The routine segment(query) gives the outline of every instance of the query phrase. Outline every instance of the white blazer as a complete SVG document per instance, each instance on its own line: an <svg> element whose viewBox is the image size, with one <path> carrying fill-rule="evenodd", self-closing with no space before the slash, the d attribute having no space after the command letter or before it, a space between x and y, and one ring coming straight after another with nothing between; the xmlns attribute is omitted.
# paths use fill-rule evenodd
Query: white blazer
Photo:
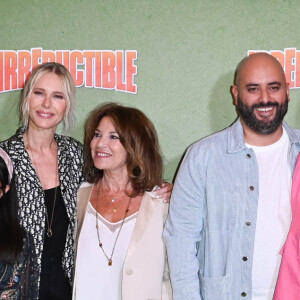
<svg viewBox="0 0 300 300"><path fill-rule="evenodd" d="M122 300L172 300L172 294L166 257L166 253L162 235L165 220L168 210L168 204L164 203L161 199L155 199L154 195L150 192L146 192L143 196L137 218L127 252L123 267L122 284ZM92 190L93 186L86 186L80 188L78 192L77 205L77 224L76 245L78 240ZM76 292L76 277L74 283L73 300Z"/></svg>

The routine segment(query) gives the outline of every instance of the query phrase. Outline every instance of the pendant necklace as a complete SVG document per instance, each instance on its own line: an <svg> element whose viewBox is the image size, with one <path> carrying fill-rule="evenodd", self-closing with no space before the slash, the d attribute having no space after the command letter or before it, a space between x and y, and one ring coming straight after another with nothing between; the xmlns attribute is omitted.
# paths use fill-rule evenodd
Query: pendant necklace
<svg viewBox="0 0 300 300"><path fill-rule="evenodd" d="M57 194L57 185L55 188L55 192L53 200L53 205L50 222L49 221L48 211L46 206L45 204L46 219L47 225L47 229L46 233L49 238L52 237L53 233L52 230L52 226L54 214L56 202ZM37 170L36 167L33 151L29 143L30 142L28 142L25 148L30 151L32 157L32 161L35 171ZM56 165L57 167L56 177L55 182L57 182L58 178L58 160ZM44 193L44 200L45 198L45 191ZM28 141L28 136L27 139Z"/></svg>
<svg viewBox="0 0 300 300"><path fill-rule="evenodd" d="M115 203L116 199L123 197L126 197L123 195L119 195L121 196L116 196L111 199L111 202L114 203ZM115 205L112 210L114 213L117 213L117 209Z"/></svg>
<svg viewBox="0 0 300 300"><path fill-rule="evenodd" d="M116 244L123 226L127 215L129 211L129 209L131 202L132 198L130 196L127 207L125 211L123 219L116 237L113 247L110 257L107 255L103 247L103 245L100 239L99 227L98 220L98 206L100 191L102 183L102 179L100 179L99 184L99 186L97 190L96 199L96 227L99 246L104 254L108 261L108 266L112 266L112 258L115 250ZM117 197L115 197L111 200L113 200Z"/></svg>

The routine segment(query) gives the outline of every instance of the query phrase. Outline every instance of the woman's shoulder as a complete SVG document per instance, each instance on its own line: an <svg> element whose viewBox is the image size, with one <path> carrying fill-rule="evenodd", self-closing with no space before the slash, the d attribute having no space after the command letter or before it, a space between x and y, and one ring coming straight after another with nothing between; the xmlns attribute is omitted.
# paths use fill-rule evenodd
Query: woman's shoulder
<svg viewBox="0 0 300 300"><path fill-rule="evenodd" d="M81 183L81 184L79 189L83 189L87 188L91 189L92 188L94 184L88 182L85 182Z"/></svg>
<svg viewBox="0 0 300 300"><path fill-rule="evenodd" d="M8 151L15 148L19 148L22 147L22 132L27 129L24 127L20 127L16 132L14 135L7 139L0 142L0 147L4 149L6 152L10 152Z"/></svg>
<svg viewBox="0 0 300 300"><path fill-rule="evenodd" d="M14 164L18 161L22 159L23 159L23 155L25 151L24 143L23 142L21 130L24 128L22 127L18 129L16 134L5 140L0 142L0 146L10 157Z"/></svg>
<svg viewBox="0 0 300 300"><path fill-rule="evenodd" d="M152 190L150 190L146 191L143 195L143 197L149 198L156 199L156 194L155 192L159 189L161 188L157 185L155 185ZM158 197L157 199L159 199Z"/></svg>
<svg viewBox="0 0 300 300"><path fill-rule="evenodd" d="M82 148L83 146L81 142L80 142L76 139L69 136L64 135L60 135L56 134L55 137L58 143L63 144L70 146L75 146L77 148Z"/></svg>
<svg viewBox="0 0 300 300"><path fill-rule="evenodd" d="M82 183L81 184L77 193L77 198L79 202L83 195L83 199L84 198L89 195L92 191L94 184L88 183L89 182L84 182Z"/></svg>
<svg viewBox="0 0 300 300"><path fill-rule="evenodd" d="M156 190L160 188L159 186L155 186L151 191L146 191L143 196L141 208L149 210L151 206L151 210L153 211L156 211L157 214L162 216L164 220L165 220L168 214L169 207L169 203L164 202L163 199L159 198L156 198L157 196L155 192Z"/></svg>
<svg viewBox="0 0 300 300"><path fill-rule="evenodd" d="M63 135L57 135L56 133L55 138L57 142L60 153L60 156L64 156L66 159L71 160L78 160L77 164L78 164L80 160L80 164L83 164L83 145L77 140L71 137Z"/></svg>

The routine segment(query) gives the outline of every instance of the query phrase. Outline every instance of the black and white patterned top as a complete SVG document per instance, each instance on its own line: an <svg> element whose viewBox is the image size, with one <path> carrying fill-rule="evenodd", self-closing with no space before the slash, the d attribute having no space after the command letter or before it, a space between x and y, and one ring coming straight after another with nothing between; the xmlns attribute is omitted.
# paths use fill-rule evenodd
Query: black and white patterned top
<svg viewBox="0 0 300 300"><path fill-rule="evenodd" d="M16 181L16 185L19 202L19 215L21 224L33 237L37 256L38 274L40 274L41 268L41 260L43 249L43 245L45 230L45 214L44 193L38 177L32 164L24 145L23 134L27 131L27 127L20 127L16 134L7 140L0 143L0 147L4 149L10 157L13 163ZM74 263L74 235L76 215L76 202L77 192L83 179L82 171L83 165L83 151L82 144L73 138L56 134L55 139L58 145L58 165L61 190L67 213L69 220L69 224L63 258L62 265L71 283L72 280Z"/></svg>

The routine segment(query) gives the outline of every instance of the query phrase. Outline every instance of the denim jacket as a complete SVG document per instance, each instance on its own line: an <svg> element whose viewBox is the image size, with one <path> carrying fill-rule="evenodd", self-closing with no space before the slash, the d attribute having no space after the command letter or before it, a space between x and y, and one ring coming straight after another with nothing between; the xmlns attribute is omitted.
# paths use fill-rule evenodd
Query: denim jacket
<svg viewBox="0 0 300 300"><path fill-rule="evenodd" d="M188 150L179 170L172 193L169 216L166 223L164 234L167 248L174 299L179 300L219 300L251 299L252 277L252 265L259 189L258 166L253 150L246 147L241 123L239 118L232 126L218 133L209 136L193 144ZM300 150L300 131L292 129L284 121L283 125L288 133L290 141L290 157L291 169L294 170L296 158Z"/></svg>

